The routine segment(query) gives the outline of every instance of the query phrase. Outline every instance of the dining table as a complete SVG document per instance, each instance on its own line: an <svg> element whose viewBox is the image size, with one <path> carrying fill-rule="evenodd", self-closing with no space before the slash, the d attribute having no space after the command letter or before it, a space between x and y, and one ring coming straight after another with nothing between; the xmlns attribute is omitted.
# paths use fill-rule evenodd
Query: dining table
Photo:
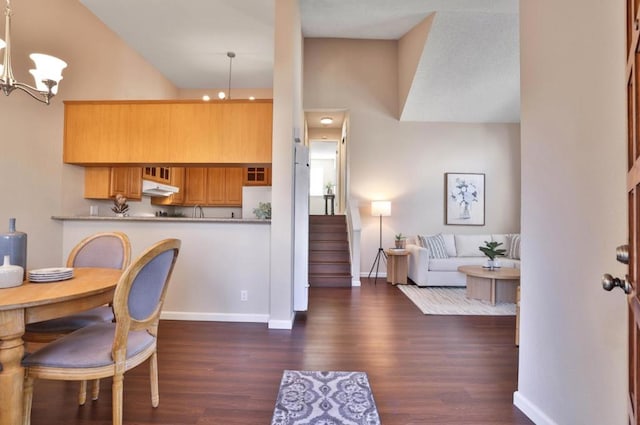
<svg viewBox="0 0 640 425"><path fill-rule="evenodd" d="M24 371L21 363L24 353L24 342L22 338L27 324L55 318L86 310L109 303L113 300L114 291L122 273L120 269L97 268L74 268L72 278L62 281L42 283L25 282L20 286L0 289L0 425L11 425L22 424L22 410Z"/></svg>

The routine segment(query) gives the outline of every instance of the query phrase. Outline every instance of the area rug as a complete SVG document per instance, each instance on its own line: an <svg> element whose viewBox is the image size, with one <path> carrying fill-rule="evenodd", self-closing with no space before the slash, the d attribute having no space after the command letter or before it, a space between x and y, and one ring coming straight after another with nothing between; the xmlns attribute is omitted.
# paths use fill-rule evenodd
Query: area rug
<svg viewBox="0 0 640 425"><path fill-rule="evenodd" d="M380 425L380 421L366 373L362 372L316 371L299 371L285 370L282 378L271 425Z"/></svg>
<svg viewBox="0 0 640 425"><path fill-rule="evenodd" d="M466 298L466 288L452 287L428 287L422 288L415 285L399 285L397 286L424 314L435 315L516 315L516 307L515 303L497 303L493 306L487 301Z"/></svg>

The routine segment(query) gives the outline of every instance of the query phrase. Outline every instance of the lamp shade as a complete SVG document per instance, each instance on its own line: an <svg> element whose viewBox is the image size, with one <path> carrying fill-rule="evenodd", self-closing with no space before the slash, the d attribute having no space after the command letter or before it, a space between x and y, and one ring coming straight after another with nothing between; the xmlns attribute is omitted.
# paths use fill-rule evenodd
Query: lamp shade
<svg viewBox="0 0 640 425"><path fill-rule="evenodd" d="M371 201L371 216L391 216L391 201Z"/></svg>
<svg viewBox="0 0 640 425"><path fill-rule="evenodd" d="M68 64L62 60L52 56L38 53L34 53L29 56L35 64L36 68L32 74L38 84L38 79L45 80L52 80L58 83L62 78L62 71Z"/></svg>

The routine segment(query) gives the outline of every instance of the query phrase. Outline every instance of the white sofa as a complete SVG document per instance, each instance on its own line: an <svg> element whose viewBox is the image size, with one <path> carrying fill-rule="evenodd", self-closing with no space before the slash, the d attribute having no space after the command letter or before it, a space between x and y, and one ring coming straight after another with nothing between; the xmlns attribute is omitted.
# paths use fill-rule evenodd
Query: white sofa
<svg viewBox="0 0 640 425"><path fill-rule="evenodd" d="M485 241L495 241L503 243L499 247L507 250L507 254L512 256L497 257L501 267L511 267L520 268L519 239L520 234L483 234L477 235L441 234L443 240L446 253L431 254L429 248L421 246L419 236L407 239L407 248L409 252L408 267L408 276L417 286L466 286L466 275L457 271L459 266L470 265L486 265L488 259L478 248L484 245ZM517 236L516 244L511 248L513 237ZM447 258L432 258L438 256Z"/></svg>

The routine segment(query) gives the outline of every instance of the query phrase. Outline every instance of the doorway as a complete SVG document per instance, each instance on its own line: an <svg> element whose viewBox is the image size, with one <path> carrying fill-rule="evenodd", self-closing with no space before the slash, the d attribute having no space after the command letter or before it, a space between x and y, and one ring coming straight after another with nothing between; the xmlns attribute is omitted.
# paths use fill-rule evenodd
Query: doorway
<svg viewBox="0 0 640 425"><path fill-rule="evenodd" d="M309 215L321 215L325 213L326 206L324 196L326 194L336 194L338 147L338 141L311 141L309 151L310 180L309 195ZM341 211L338 204L340 196L336 196L336 204L333 208L337 211Z"/></svg>

